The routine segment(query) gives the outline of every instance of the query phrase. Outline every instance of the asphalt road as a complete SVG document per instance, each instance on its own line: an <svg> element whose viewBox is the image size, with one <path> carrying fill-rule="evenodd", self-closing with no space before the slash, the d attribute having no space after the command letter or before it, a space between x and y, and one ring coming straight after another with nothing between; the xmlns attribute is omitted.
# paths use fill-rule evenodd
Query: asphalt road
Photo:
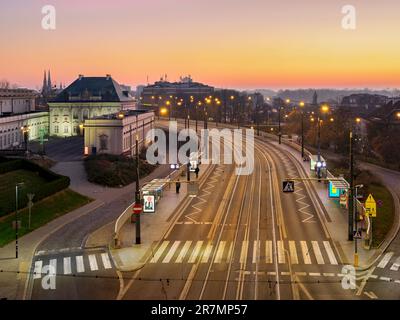
<svg viewBox="0 0 400 320"><path fill-rule="evenodd" d="M133 273L119 273L112 264L108 264L108 254L105 248L86 249L81 247L86 236L99 227L113 220L125 207L123 195L98 210L62 228L42 243L31 267L40 269L40 264L54 265L57 270L71 270L72 275L57 276L57 289L50 294L41 288L41 279L34 280L32 299L192 299L196 300L211 299L263 299L267 300L290 299L373 299L373 296L357 295L355 290L345 290L342 286L343 264L334 244L325 231L324 221L327 219L313 190L307 183L296 183L296 193L282 194L281 181L287 177L300 177L304 175L296 160L289 154L268 142L256 139L255 146L255 169L252 174L245 176L234 175L234 165L216 165L197 197L192 199L187 207L178 212L170 229L158 243L143 268ZM388 288L382 280L362 287L375 292Z"/></svg>

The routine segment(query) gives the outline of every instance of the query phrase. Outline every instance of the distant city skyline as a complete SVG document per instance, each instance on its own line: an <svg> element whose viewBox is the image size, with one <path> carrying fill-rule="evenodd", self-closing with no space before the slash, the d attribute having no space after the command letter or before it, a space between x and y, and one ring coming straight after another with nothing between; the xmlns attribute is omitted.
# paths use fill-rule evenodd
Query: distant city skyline
<svg viewBox="0 0 400 320"><path fill-rule="evenodd" d="M341 0L323 2L316 0L307 0L295 2L287 0L255 0L243 1L221 0L188 1L174 0L132 1L125 0L105 1L54 0L51 4L57 9L57 30L48 31L41 29L41 7L49 3L43 0L4 0L2 4L2 12L0 22L0 35L9 49L1 52L0 67L0 79L6 79L23 87L41 88L43 70L50 69L55 83L70 84L80 73L89 76L102 76L110 73L118 82L133 86L146 83L147 75L150 83L159 80L160 76L166 74L171 81L178 80L180 76L190 74L194 80L217 87L243 89L351 88L383 89L400 87L400 65L398 61L400 46L395 40L399 30L398 15L400 3L395 0L374 1L370 0L354 0L350 2L357 10L357 26L355 30L345 30L341 27L342 7L347 4Z"/></svg>

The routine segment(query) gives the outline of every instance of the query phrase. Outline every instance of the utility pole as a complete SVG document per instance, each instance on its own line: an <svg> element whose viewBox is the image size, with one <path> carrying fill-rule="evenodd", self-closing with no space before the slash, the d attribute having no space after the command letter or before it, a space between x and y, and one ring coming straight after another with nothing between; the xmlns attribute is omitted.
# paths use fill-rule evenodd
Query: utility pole
<svg viewBox="0 0 400 320"><path fill-rule="evenodd" d="M16 207L16 211L15 220L16 218L15 225L15 256L17 260L19 255L18 253L19 251L18 243L18 239L19 233L18 235L19 230L18 211L18 193L19 187L23 185L23 183L17 183L16 186Z"/></svg>
<svg viewBox="0 0 400 320"><path fill-rule="evenodd" d="M136 184L135 199L135 203L139 203L141 202L140 195L140 185L139 181L140 177L139 168L139 142L138 135L136 135L136 144L135 148L136 154ZM136 244L141 244L141 238L140 219L140 215L142 214L137 214L136 221Z"/></svg>

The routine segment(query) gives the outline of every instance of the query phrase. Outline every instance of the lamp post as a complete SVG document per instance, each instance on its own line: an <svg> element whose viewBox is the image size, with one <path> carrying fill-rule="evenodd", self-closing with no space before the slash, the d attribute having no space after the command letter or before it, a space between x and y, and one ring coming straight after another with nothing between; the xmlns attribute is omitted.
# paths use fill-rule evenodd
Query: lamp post
<svg viewBox="0 0 400 320"><path fill-rule="evenodd" d="M301 156L304 161L304 159L304 125L304 112L303 107L304 109L305 104L302 100L299 104L299 105L301 109Z"/></svg>
<svg viewBox="0 0 400 320"><path fill-rule="evenodd" d="M207 98L205 99L204 110L204 129L207 129L208 127L208 116L207 105L211 104L211 98Z"/></svg>
<svg viewBox="0 0 400 320"><path fill-rule="evenodd" d="M140 185L139 158L139 139L137 134L136 137L135 149L136 155L136 182L135 199L135 203L139 203L141 202L140 193ZM137 214L136 221L136 244L141 244L141 234L140 219L140 215L142 214Z"/></svg>
<svg viewBox="0 0 400 320"><path fill-rule="evenodd" d="M348 198L349 200L348 212L349 210L348 219L348 240L351 241L353 240L354 222L354 215L355 217L354 210L355 197L354 176L354 167L355 163L354 158L354 140L353 131L354 125L355 124L351 123L350 130L349 139L350 167L350 185ZM359 124L361 121L360 117L355 119L356 124Z"/></svg>
<svg viewBox="0 0 400 320"><path fill-rule="evenodd" d="M196 108L195 112L196 110L195 116L196 114L195 120L196 134L198 131L198 107L202 105L202 102L200 101L196 104Z"/></svg>
<svg viewBox="0 0 400 320"><path fill-rule="evenodd" d="M21 183L17 183L16 186L15 190L16 200L16 209L15 220L15 249L16 259L18 259L18 249L19 251L18 242L18 234L19 230L18 217L18 201L19 197L18 196L20 186L21 188L24 184L23 182Z"/></svg>
<svg viewBox="0 0 400 320"><path fill-rule="evenodd" d="M329 106L325 104L326 105L321 106L318 113L318 124L317 131L318 129L317 138L317 146L318 150L317 159L317 163L321 164L321 123L323 120L321 119L323 113L327 113L329 110ZM322 178L321 177L321 166L318 166L317 171L318 179Z"/></svg>
<svg viewBox="0 0 400 320"><path fill-rule="evenodd" d="M26 153L28 150L28 145L29 135L30 127L27 125L25 125L21 127L21 131L23 135L25 151Z"/></svg>

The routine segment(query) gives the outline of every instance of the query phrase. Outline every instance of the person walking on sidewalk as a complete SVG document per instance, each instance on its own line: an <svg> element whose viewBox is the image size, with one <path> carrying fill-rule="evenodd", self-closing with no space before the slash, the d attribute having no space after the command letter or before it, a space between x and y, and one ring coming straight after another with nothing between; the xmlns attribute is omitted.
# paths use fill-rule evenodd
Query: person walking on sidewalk
<svg viewBox="0 0 400 320"><path fill-rule="evenodd" d="M176 183L176 192L178 195L180 190L181 184L179 178Z"/></svg>
<svg viewBox="0 0 400 320"><path fill-rule="evenodd" d="M195 170L196 178L197 180L198 178L199 171L200 171L198 166L197 165Z"/></svg>

